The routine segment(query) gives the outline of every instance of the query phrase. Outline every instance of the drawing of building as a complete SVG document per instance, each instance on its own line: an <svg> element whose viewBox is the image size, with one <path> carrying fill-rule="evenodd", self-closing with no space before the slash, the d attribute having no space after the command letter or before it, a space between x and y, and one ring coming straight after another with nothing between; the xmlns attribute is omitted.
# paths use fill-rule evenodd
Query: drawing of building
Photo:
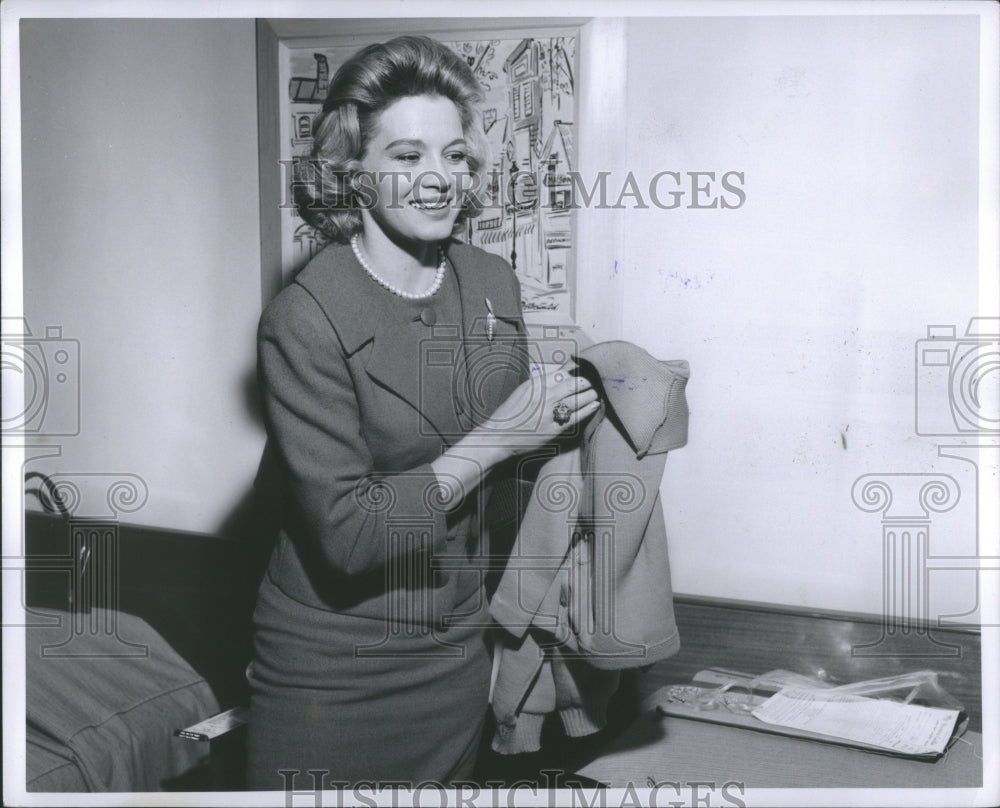
<svg viewBox="0 0 1000 808"><path fill-rule="evenodd" d="M293 103L324 103L329 87L329 64L326 56L321 53L314 53L314 58L316 62L316 72L314 77L292 77L289 82L289 97Z"/></svg>
<svg viewBox="0 0 1000 808"><path fill-rule="evenodd" d="M572 242L571 210L573 205L571 180L573 145L573 133L571 124L556 120L548 137L540 152L541 231L546 263L545 271L542 279L550 290L565 288L567 283L566 270L567 252Z"/></svg>
<svg viewBox="0 0 1000 808"><path fill-rule="evenodd" d="M329 64L326 55L319 53L313 54L316 65L316 71L313 77L293 76L289 81L289 97L292 107L292 118L291 141L293 147L307 149L312 143L312 122L316 112L315 105L323 103L329 90ZM305 110L296 105L309 105Z"/></svg>
<svg viewBox="0 0 1000 808"><path fill-rule="evenodd" d="M539 70L539 50L536 40L524 38L505 61L504 69L508 76L509 87L508 92L509 104L514 132L527 131L529 146L533 147L537 139L542 116L541 89Z"/></svg>
<svg viewBox="0 0 1000 808"><path fill-rule="evenodd" d="M517 39L459 40L446 44L468 63L482 86L484 99L483 131L489 143L490 163L485 167L486 197L481 215L467 221L462 238L509 261L520 280L525 311L567 314L570 306L575 218L571 176L575 166L573 62L576 47L572 38L537 39L523 36ZM349 53L350 47L337 45L296 48L288 62L288 95L284 101L283 149L291 161L306 159L312 148L313 122L328 92L332 73ZM282 259L289 266L299 267L323 247L325 240L300 219L294 206L289 206L283 238L287 255Z"/></svg>

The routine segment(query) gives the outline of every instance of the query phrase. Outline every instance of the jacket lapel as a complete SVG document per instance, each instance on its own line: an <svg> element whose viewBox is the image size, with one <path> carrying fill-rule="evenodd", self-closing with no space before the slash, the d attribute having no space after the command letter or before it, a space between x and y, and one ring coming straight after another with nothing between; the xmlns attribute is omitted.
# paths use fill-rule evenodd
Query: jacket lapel
<svg viewBox="0 0 1000 808"><path fill-rule="evenodd" d="M520 312L520 303L494 274L497 270L486 265L468 245L455 242L449 246L448 257L455 268L460 287L465 334L466 366L458 394L464 398L463 409L471 418L467 428L483 423L521 381L521 368L527 368L527 350ZM490 323L490 308L493 315L492 330Z"/></svg>
<svg viewBox="0 0 1000 808"><path fill-rule="evenodd" d="M412 318L401 318L398 310L393 310L376 325L371 351L365 364L365 371L374 382L409 403L435 431L450 444L456 441L465 433L459 421L452 381L457 367L461 367L461 339L455 336L436 338L423 323Z"/></svg>
<svg viewBox="0 0 1000 808"><path fill-rule="evenodd" d="M307 288L327 314L349 358L370 343L363 368L375 384L408 402L447 442L455 442L473 426L484 421L520 381L518 369L523 362L516 352L524 352L518 304L466 245L452 243L446 251L459 286L463 316L459 334L453 324L437 326L430 332L406 307L384 293L369 279L348 245L331 245L295 279ZM496 318L491 341L488 334L487 297L492 304Z"/></svg>

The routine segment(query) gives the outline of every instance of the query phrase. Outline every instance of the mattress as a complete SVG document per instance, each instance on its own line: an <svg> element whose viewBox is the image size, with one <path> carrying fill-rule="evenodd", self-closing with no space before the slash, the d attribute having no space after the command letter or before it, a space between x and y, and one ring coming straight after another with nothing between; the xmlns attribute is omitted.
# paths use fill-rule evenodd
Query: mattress
<svg viewBox="0 0 1000 808"><path fill-rule="evenodd" d="M208 744L174 737L174 732L218 712L219 704L205 680L142 619L122 612L94 609L85 615L46 611L43 619L51 625L33 625L26 630L26 784L28 792L141 792L167 790L208 760Z"/></svg>

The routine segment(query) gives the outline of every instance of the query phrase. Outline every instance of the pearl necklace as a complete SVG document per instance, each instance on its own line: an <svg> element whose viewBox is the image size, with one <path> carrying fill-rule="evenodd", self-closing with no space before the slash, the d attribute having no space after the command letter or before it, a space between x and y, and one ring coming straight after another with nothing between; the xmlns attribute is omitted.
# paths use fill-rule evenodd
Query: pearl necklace
<svg viewBox="0 0 1000 808"><path fill-rule="evenodd" d="M378 275L368 263L361 251L358 241L358 235L354 234L351 239L350 244L359 263L369 276L380 285L397 296L412 300L420 300L433 296L440 288L443 282L447 264L443 251L439 247L440 262L434 280L428 289L420 293L413 293L404 291L393 285Z"/></svg>

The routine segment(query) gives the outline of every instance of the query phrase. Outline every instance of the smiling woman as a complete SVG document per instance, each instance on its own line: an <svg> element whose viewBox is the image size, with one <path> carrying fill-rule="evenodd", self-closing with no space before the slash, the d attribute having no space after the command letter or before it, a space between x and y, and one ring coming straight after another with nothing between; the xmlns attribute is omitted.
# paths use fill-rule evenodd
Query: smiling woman
<svg viewBox="0 0 1000 808"><path fill-rule="evenodd" d="M309 160L303 163L308 181L295 183L296 200L302 217L331 241L342 242L361 229L365 211L382 204L403 203L403 189L420 180L443 182L456 181L447 194L454 212L448 218L456 231L466 219L479 213L479 198L462 190L481 187L488 148L482 129L480 112L481 88L465 62L443 45L426 38L400 37L389 43L369 46L344 63L333 78L322 110L313 123L313 144ZM438 194L428 194L427 199L438 199ZM394 73L400 66L406 72ZM387 185L380 188L380 177Z"/></svg>
<svg viewBox="0 0 1000 808"><path fill-rule="evenodd" d="M467 64L439 42L420 37L403 37L362 50L338 71L314 128L313 183L299 190L300 212L332 241L265 310L258 341L261 390L268 442L257 485L281 520L281 530L255 609L247 772L250 787L271 790L293 787L295 772L327 787L356 781L447 784L472 777L485 723L491 670L483 560L500 552L495 537L515 520L516 499L510 492L515 457L550 442L598 410L597 395L587 382L564 369L555 375L528 372L518 281L505 261L452 239L457 223L476 211L466 180L485 163L475 108L479 88Z"/></svg>
<svg viewBox="0 0 1000 808"><path fill-rule="evenodd" d="M403 245L426 245L431 251L415 249L423 265L412 269L399 265L393 266L394 275L384 279L396 288L413 293L426 288L434 275L441 275L431 263L438 263L436 244L450 236L458 213L456 190L462 188L462 177L468 174L468 151L457 106L448 99L440 96L421 95L403 98L390 105L380 117L379 125L368 147L355 182L365 191L359 195L363 230L352 243L361 255L370 256L376 266L392 266L392 255Z"/></svg>

